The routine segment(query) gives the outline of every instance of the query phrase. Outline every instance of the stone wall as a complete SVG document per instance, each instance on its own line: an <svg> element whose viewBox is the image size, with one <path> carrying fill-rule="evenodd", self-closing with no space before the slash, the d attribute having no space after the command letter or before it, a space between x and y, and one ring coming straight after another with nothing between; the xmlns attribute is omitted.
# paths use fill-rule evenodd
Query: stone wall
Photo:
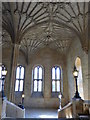
<svg viewBox="0 0 90 120"><path fill-rule="evenodd" d="M26 61L25 57L21 51L19 54L19 56L17 65L20 64L24 66L25 66L25 83L24 87L25 95L24 105L28 107L43 107L58 108L59 106L59 99L57 98L52 98L51 93L51 68L55 65L60 65L62 68L62 82L61 89L63 93L64 98L62 100L62 105L66 104L68 101L68 84L67 77L66 62L66 58L56 51L47 47L37 52L32 55L30 55L28 63L30 64L25 63L27 62ZM32 68L36 65L42 65L44 68L44 80L43 97L41 98L32 98L31 96L32 90L31 85L32 87ZM10 73L11 57L11 50L8 46L6 49L3 49L3 62L6 66L8 71L5 81L6 79L5 86L5 93L9 100L10 83ZM21 102L21 94L16 92L15 95L15 103L17 104ZM6 52L7 51L9 52Z"/></svg>
<svg viewBox="0 0 90 120"><path fill-rule="evenodd" d="M3 101L2 110L1 118L5 118L7 117L11 118L9 117L16 118L25 118L25 109L23 109L18 106L17 106L14 104L8 101L7 101L6 97Z"/></svg>
<svg viewBox="0 0 90 120"><path fill-rule="evenodd" d="M88 100L88 90L89 92L88 87L88 54L85 53L82 49L80 41L78 39L74 39L72 44L69 50L67 57L67 65L68 79L69 96L70 100L71 100L74 95L75 91L75 85L73 75L72 76L73 69L75 62L75 61L78 56L81 60L82 70L83 84L84 98L86 100Z"/></svg>
<svg viewBox="0 0 90 120"><path fill-rule="evenodd" d="M4 90L5 94L7 97L8 98L9 98L10 86L10 77L11 71L10 73L11 63L11 59L12 55L11 57L12 49L12 47L8 46L6 47L2 47L2 64L4 64L5 65L7 70L7 74L5 78Z"/></svg>
<svg viewBox="0 0 90 120"><path fill-rule="evenodd" d="M29 63L31 64L27 65L26 69L25 88L25 103L24 101L25 106L30 107L37 107L58 108L59 106L59 102L58 98L53 98L51 95L51 68L55 65L60 65L62 67L63 75L62 73L63 77L63 83L61 89L63 90L63 94L65 97L62 102L62 104L66 104L64 103L68 101L68 89L67 76L66 65L66 61L65 56L63 56L56 51L48 48L49 47L45 48L39 51L30 57ZM43 94L43 98L32 98L32 70L35 65L42 65L44 68L44 76L43 74L44 81L43 79L44 85Z"/></svg>
<svg viewBox="0 0 90 120"><path fill-rule="evenodd" d="M74 42L74 39L72 45L70 48L68 52L67 57L52 49L47 48L49 47L44 48L39 51L35 52L34 54L29 56L28 64L27 65L26 59L22 52L20 52L17 65L20 64L24 66L25 66L25 87L24 85L25 96L24 105L28 107L43 107L58 108L59 106L59 102L58 98L52 98L51 93L51 68L55 65L59 65L62 67L63 75L62 73L63 78L62 87L61 87L63 94L62 102L62 106L63 106L71 100L74 95L75 91L74 79L72 73L75 60L77 56L81 58L82 69L83 75L83 85L84 95L84 99L88 100L88 54L87 54L83 51L79 40L77 38ZM36 65L42 65L44 68L44 80L43 97L41 98L32 98L31 94L32 92L32 68ZM3 49L3 62L6 66L7 67L8 73L6 77L5 88L5 93L8 98L9 98L10 84L10 75L11 57L11 51L13 50L9 47L5 48L7 49ZM20 101L21 103L21 94L17 94L17 93L15 94L16 96L15 101L17 105Z"/></svg>

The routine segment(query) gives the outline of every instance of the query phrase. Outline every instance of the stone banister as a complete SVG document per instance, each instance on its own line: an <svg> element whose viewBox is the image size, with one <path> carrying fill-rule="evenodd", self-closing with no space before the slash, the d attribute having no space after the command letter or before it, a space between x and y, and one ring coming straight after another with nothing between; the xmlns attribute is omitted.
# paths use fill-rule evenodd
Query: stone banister
<svg viewBox="0 0 90 120"><path fill-rule="evenodd" d="M2 111L1 119L2 118L10 117L15 118L25 118L25 109L23 109L19 107L13 103L12 103L5 99L3 102Z"/></svg>
<svg viewBox="0 0 90 120"><path fill-rule="evenodd" d="M68 103L67 105L60 109L58 109L58 118L72 118L72 102Z"/></svg>
<svg viewBox="0 0 90 120"><path fill-rule="evenodd" d="M81 99L71 99L73 100L61 109L58 110L58 118L78 118L80 113L81 115L83 112L83 102L85 102Z"/></svg>

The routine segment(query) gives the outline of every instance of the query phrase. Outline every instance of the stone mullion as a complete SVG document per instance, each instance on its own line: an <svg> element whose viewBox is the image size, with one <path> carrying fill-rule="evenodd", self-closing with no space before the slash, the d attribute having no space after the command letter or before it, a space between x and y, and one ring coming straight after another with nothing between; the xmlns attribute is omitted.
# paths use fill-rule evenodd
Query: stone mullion
<svg viewBox="0 0 90 120"><path fill-rule="evenodd" d="M10 82L10 95L9 100L13 102L14 102L15 98L14 93L15 89L14 91L15 87L15 79L16 81L15 75L17 63L18 58L19 54L19 45L18 44L14 44L13 47L12 52L11 65L11 69Z"/></svg>
<svg viewBox="0 0 90 120"><path fill-rule="evenodd" d="M61 77L59 83L60 81L60 91L62 94L61 85Z"/></svg>

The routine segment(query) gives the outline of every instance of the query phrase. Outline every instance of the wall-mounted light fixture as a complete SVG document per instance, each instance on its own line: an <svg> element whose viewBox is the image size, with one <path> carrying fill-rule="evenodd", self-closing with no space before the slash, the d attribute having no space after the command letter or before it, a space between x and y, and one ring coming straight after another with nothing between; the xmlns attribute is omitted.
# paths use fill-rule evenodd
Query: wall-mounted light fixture
<svg viewBox="0 0 90 120"><path fill-rule="evenodd" d="M81 98L78 91L78 87L77 80L79 71L77 70L75 64L74 66L73 75L75 79L76 86L76 90L74 98L77 99L75 98L81 99Z"/></svg>
<svg viewBox="0 0 90 120"><path fill-rule="evenodd" d="M5 78L7 73L7 69L6 69L5 65L2 65L2 101L3 101L5 96L4 91L4 86Z"/></svg>

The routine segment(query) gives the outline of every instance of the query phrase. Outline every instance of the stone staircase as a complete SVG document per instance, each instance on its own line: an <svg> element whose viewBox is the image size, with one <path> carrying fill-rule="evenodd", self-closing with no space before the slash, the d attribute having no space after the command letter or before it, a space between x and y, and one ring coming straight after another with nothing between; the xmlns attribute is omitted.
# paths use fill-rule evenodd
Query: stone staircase
<svg viewBox="0 0 90 120"><path fill-rule="evenodd" d="M25 110L24 112L21 110L24 110L20 108L12 103L11 104L8 100L6 103L7 103L7 108L9 108L5 110L8 110L3 112L8 114L5 115L7 116L2 116L4 117L0 120L90 120L90 114L88 113L87 115L85 112L85 114L81 112L83 114L78 113L80 114L77 114L77 117L79 118L64 118L66 117L66 113L63 117L61 116L58 118L37 118L39 117L35 118L27 118L29 117L25 118ZM65 107L65 110L70 107L71 107L72 103L71 105L70 103L68 107ZM69 111L72 113L74 112L70 111L72 109L68 110ZM64 110L63 108L62 110ZM66 110L65 112L67 112ZM63 112L64 114L64 111ZM15 118L16 117L18 118Z"/></svg>
<svg viewBox="0 0 90 120"><path fill-rule="evenodd" d="M80 117L82 118L58 118L60 119L56 118L4 118L1 120L90 120L90 117L85 117L87 118L83 117L85 118Z"/></svg>

